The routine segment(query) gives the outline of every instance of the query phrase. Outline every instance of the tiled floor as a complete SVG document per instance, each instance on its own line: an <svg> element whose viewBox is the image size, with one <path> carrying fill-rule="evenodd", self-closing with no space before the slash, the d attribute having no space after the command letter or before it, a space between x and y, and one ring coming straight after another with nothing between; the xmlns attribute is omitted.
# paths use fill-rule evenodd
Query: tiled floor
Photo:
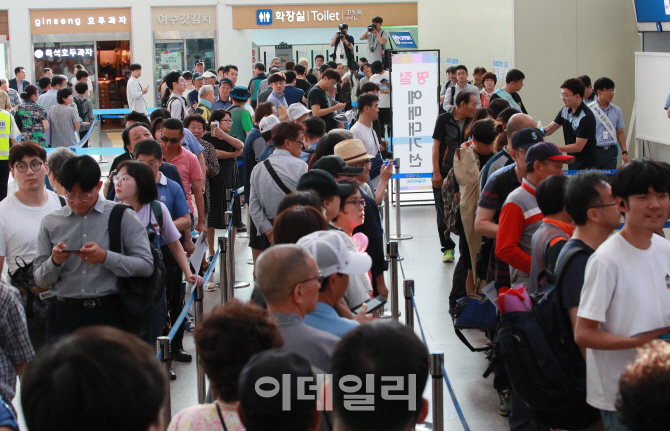
<svg viewBox="0 0 670 431"><path fill-rule="evenodd" d="M430 352L444 352L445 368L470 429L474 431L493 431L509 429L506 419L499 416L497 395L492 386L492 376L485 380L481 377L487 366L483 353L472 353L456 337L447 311L451 280L455 263L442 263L435 223L435 212L432 206L402 207L402 232L413 235L413 239L399 242L400 255L405 258L402 264L407 277L415 280L416 302ZM172 412L174 414L197 402L195 361L187 364L172 362L179 379L170 384ZM236 242L236 266L237 280L252 281L252 267L245 263L251 256L247 238L238 238ZM462 426L445 385L443 389L445 431L463 430ZM220 290L205 293L204 307L206 312L220 302ZM467 337L476 345L485 342L483 334L477 331L468 331ZM246 301L250 297L251 288L236 289L236 297ZM185 335L184 348L191 353L195 352L192 335ZM432 403L430 380L423 395ZM399 293L401 313L405 313L401 285ZM391 231L394 232L395 218L391 210ZM415 330L420 337L418 324L415 318ZM427 421L432 423L432 406ZM212 278L218 280L219 272L215 271ZM387 285L391 282L387 273ZM217 236L223 233L217 230Z"/></svg>

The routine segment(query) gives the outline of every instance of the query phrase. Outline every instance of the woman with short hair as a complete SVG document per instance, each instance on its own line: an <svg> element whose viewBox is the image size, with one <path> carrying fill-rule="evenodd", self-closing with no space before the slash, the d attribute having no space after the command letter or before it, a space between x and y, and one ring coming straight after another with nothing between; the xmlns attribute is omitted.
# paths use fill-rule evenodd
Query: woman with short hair
<svg viewBox="0 0 670 431"><path fill-rule="evenodd" d="M57 100L58 104L51 107L48 114L48 118L50 127L50 144L51 148L76 146L79 143L77 131L81 128L80 119L76 108L73 104L73 93L70 88L66 87L57 91Z"/></svg>
<svg viewBox="0 0 670 431"><path fill-rule="evenodd" d="M49 128L49 124L46 111L42 106L37 104L38 96L39 98L38 89L35 85L29 85L24 88L24 92L20 96L23 100L17 111L17 118L21 123L22 127L21 138L22 141L33 141L45 148L47 147L46 135L45 133Z"/></svg>

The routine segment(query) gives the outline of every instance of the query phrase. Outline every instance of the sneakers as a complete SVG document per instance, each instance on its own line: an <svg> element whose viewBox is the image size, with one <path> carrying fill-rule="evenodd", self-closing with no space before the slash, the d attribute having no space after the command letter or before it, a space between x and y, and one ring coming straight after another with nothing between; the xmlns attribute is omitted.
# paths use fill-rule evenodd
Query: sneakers
<svg viewBox="0 0 670 431"><path fill-rule="evenodd" d="M447 263L454 262L454 250L452 249L448 250L446 250L443 255L442 261Z"/></svg>
<svg viewBox="0 0 670 431"><path fill-rule="evenodd" d="M505 390L498 393L500 400L499 410L499 414L504 417L508 417L512 410L512 395L509 390Z"/></svg>
<svg viewBox="0 0 670 431"><path fill-rule="evenodd" d="M187 316L184 323L185 325L185 332L189 334L193 334L195 328L195 324L194 317L191 313L187 313Z"/></svg>

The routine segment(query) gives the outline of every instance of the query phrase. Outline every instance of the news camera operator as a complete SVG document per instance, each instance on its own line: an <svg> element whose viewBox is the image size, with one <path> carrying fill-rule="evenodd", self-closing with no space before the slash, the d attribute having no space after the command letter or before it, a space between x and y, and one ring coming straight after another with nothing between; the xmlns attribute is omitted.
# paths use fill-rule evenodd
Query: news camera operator
<svg viewBox="0 0 670 431"><path fill-rule="evenodd" d="M360 36L359 40L367 40L369 53L367 58L369 63L371 64L375 61L383 61L383 53L385 45L388 40L388 34L382 27L383 19L379 16L377 16L372 19L372 23L368 25L365 32Z"/></svg>
<svg viewBox="0 0 670 431"><path fill-rule="evenodd" d="M355 65L353 52L354 46L354 40L352 36L348 35L348 24L343 23L338 26L338 31L331 41L330 46L334 48L333 54L330 55L337 64L342 64L345 66L345 70L352 68L352 64Z"/></svg>

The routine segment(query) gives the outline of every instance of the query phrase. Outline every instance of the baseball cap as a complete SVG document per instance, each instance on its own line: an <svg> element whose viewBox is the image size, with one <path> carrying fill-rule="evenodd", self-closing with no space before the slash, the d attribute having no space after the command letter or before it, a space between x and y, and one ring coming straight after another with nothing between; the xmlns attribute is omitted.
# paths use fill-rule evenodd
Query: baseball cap
<svg viewBox="0 0 670 431"><path fill-rule="evenodd" d="M320 72L324 72L329 69L331 69L331 67L326 63L324 63L320 68Z"/></svg>
<svg viewBox="0 0 670 431"><path fill-rule="evenodd" d="M303 115L311 113L311 110L308 110L305 106L300 103L294 103L289 106L287 111L289 118L295 121L296 120L303 116Z"/></svg>
<svg viewBox="0 0 670 431"><path fill-rule="evenodd" d="M334 177L339 175L348 176L358 176L364 172L365 168L361 167L349 167L341 156L329 155L321 158L313 164L313 169L320 169L328 172Z"/></svg>
<svg viewBox="0 0 670 431"><path fill-rule="evenodd" d="M330 230L326 231L317 231L303 237L298 240L297 245L301 246L308 250L314 258L321 273L325 278L336 273L352 275L358 275L367 273L370 270L372 262L371 257L365 253L353 252L348 250L340 234L335 231Z"/></svg>
<svg viewBox="0 0 670 431"><path fill-rule="evenodd" d="M202 74L198 72L197 72L193 74L193 80L203 79L203 74Z"/></svg>
<svg viewBox="0 0 670 431"><path fill-rule="evenodd" d="M281 123L275 115L270 115L266 117L265 117L260 121L259 126L260 132L263 133L270 131Z"/></svg>
<svg viewBox="0 0 670 431"><path fill-rule="evenodd" d="M352 185L346 184L338 184L333 176L327 171L320 169L312 169L301 176L297 185L297 190L315 190L323 200L336 195L341 196L349 196L354 193Z"/></svg>
<svg viewBox="0 0 670 431"><path fill-rule="evenodd" d="M215 78L216 80L217 76L215 74L209 71L207 71L202 74L203 78Z"/></svg>
<svg viewBox="0 0 670 431"><path fill-rule="evenodd" d="M202 59L198 59L196 62L196 64L203 64L206 62Z"/></svg>
<svg viewBox="0 0 670 431"><path fill-rule="evenodd" d="M269 73L271 74L280 72L280 69L276 67L274 67L270 69Z"/></svg>
<svg viewBox="0 0 670 431"><path fill-rule="evenodd" d="M315 407L317 392L315 385L309 384L300 384L298 379L313 378L315 383L315 374L311 367L310 362L302 356L292 351L281 349L270 349L258 353L251 357L240 373L238 381L238 391L241 413L245 420L245 426L249 429L279 429L285 430L306 429L305 424L311 420L311 413ZM281 385L281 390L272 391L274 381ZM303 388L303 394L299 397L299 388Z"/></svg>
<svg viewBox="0 0 670 431"><path fill-rule="evenodd" d="M548 142L539 142L529 148L525 156L526 166L532 165L535 161L552 160L561 161L565 163L570 164L575 161L575 157L568 155L562 154L559 148L554 143Z"/></svg>
<svg viewBox="0 0 670 431"><path fill-rule="evenodd" d="M544 142L544 137L541 129L529 127L518 130L513 136L512 139L512 148L519 148L527 150L533 145L539 142Z"/></svg>
<svg viewBox="0 0 670 431"><path fill-rule="evenodd" d="M231 89L235 86L233 82L233 81L228 78L224 78L220 80L219 85L219 86L224 83L226 83L230 85Z"/></svg>

